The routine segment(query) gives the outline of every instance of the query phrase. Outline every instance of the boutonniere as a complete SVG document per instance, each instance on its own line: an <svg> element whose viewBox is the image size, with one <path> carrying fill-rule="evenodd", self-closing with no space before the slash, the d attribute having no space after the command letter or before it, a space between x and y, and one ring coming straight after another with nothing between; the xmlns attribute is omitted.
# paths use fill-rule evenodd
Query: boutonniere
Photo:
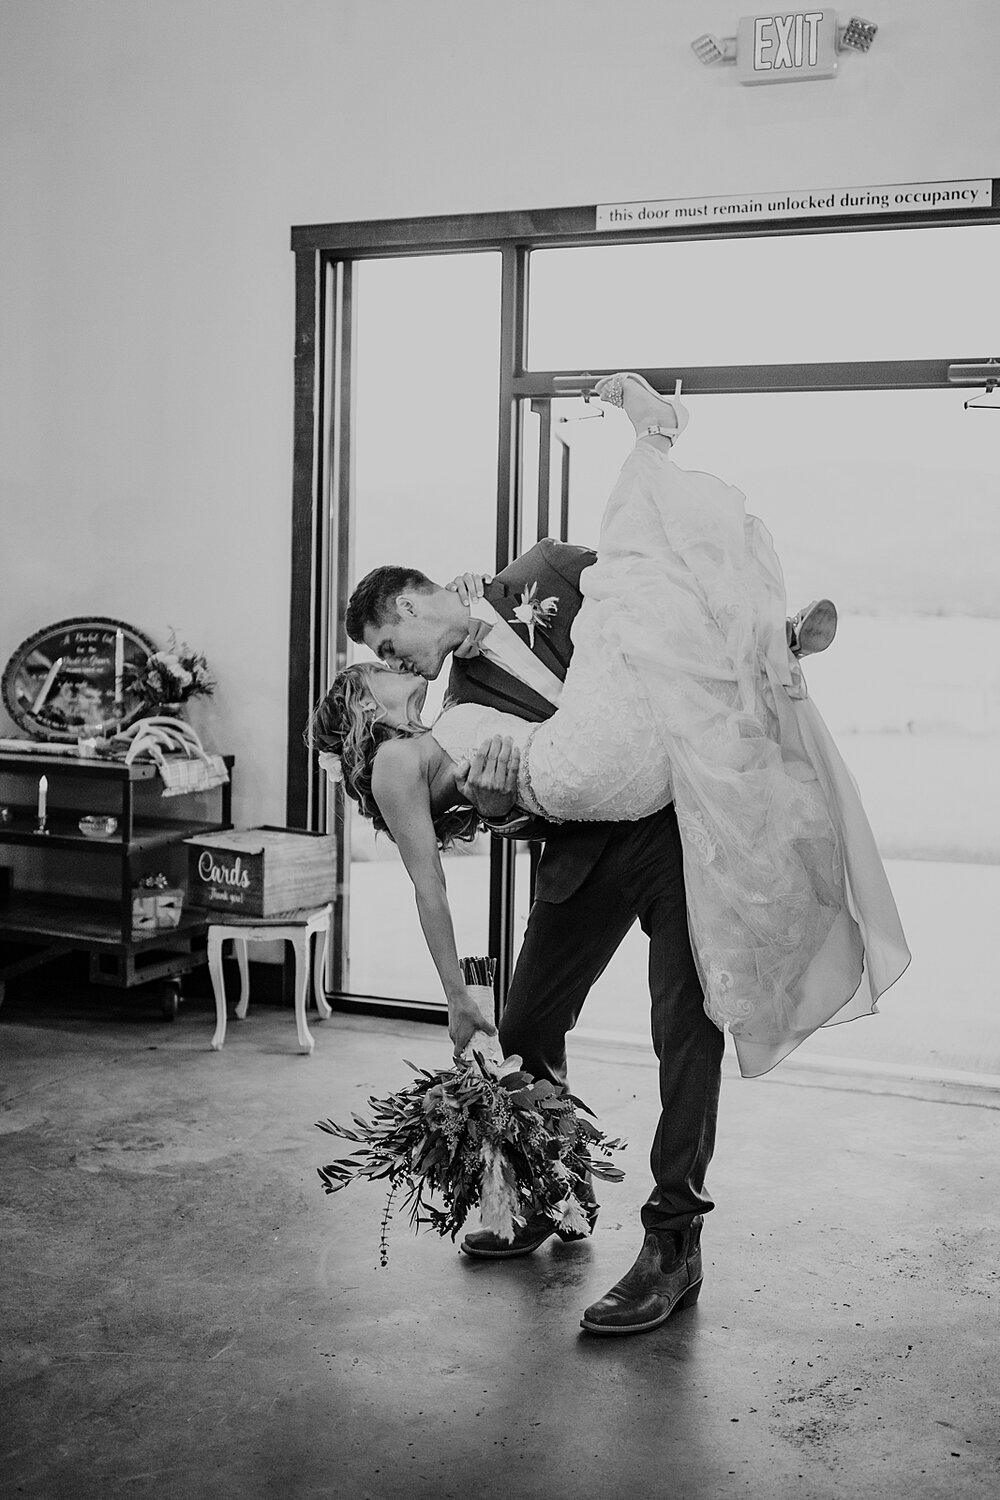
<svg viewBox="0 0 1000 1500"><path fill-rule="evenodd" d="M518 623L525 625L527 629L529 648L534 649L534 635L536 627L548 628L558 608L558 599L554 595L542 600L537 599L537 581L523 590L519 604L515 606L513 613Z"/></svg>

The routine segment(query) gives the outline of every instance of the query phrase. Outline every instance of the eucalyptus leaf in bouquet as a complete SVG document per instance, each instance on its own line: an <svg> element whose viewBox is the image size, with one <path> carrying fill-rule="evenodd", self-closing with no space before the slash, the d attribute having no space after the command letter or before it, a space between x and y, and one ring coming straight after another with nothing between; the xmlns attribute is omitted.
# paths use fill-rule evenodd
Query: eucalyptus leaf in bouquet
<svg viewBox="0 0 1000 1500"><path fill-rule="evenodd" d="M558 1228L589 1233L590 1225L583 1207L589 1176L620 1182L625 1173L606 1159L627 1143L607 1137L594 1122L592 1112L580 1099L523 1071L521 1057L513 1056L496 1066L478 1051L449 1070L433 1072L406 1063L418 1076L412 1085L382 1099L370 1098L371 1119L353 1115L353 1127L317 1121L318 1128L358 1146L349 1156L317 1169L326 1193L334 1193L360 1179L387 1181L388 1195L381 1228L380 1257L383 1267L388 1261L387 1231L397 1192L415 1230L426 1227L454 1240L471 1212L479 1207L483 1227L508 1240L529 1213L544 1212Z"/></svg>

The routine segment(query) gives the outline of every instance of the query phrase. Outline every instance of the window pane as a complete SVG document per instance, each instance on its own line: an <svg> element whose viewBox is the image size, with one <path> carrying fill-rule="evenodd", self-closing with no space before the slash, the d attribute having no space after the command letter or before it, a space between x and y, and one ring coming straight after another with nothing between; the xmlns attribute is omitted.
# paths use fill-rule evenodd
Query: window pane
<svg viewBox="0 0 1000 1500"><path fill-rule="evenodd" d="M801 1048L800 1058L846 1056L869 1062L1000 1073L1000 1017L980 976L991 971L995 903L1000 893L1000 801L995 792L1000 759L1000 413L963 411L964 392L952 391L693 397L690 423L675 453L679 467L712 471L741 488L776 540L792 611L818 597L831 596L840 607L840 632L829 651L806 662L808 687L856 778L883 855L914 957L910 970L882 1001L880 1018L824 1030ZM596 544L604 501L633 439L627 418L610 409L604 419L553 423L571 445L571 542ZM636 928L601 978L581 1015L580 1030L648 1037L647 945ZM554 403L554 415L583 416L581 400Z"/></svg>
<svg viewBox="0 0 1000 1500"><path fill-rule="evenodd" d="M359 262L356 268L358 299L357 349L355 582L378 564L395 563L416 567L442 585L461 570L493 571L496 525L500 257L483 254ZM354 992L444 1004L441 988L419 927L411 884L393 844L350 809L351 878L348 988ZM489 881L488 839L444 857L460 955L487 953ZM423 717L429 723L439 709L447 677L446 671L430 690ZM357 647L354 659L371 659L365 647Z"/></svg>
<svg viewBox="0 0 1000 1500"><path fill-rule="evenodd" d="M944 228L601 246L535 251L531 256L529 369L587 369L873 360L984 358L1000 353L1000 301L991 292L1000 258L1000 226L969 225Z"/></svg>
<svg viewBox="0 0 1000 1500"><path fill-rule="evenodd" d="M966 390L707 395L686 398L692 420L675 452L678 466L715 472L745 492L749 507L771 530L784 567L789 597L835 594L843 612L858 615L914 614L996 616L1000 611L997 561L1000 509L1000 411L962 409L968 391ZM595 545L606 497L632 444L632 428L622 413L606 406L601 420L575 420L595 410L578 400L553 401L553 427L571 443L571 541ZM559 460L554 441L553 471Z"/></svg>

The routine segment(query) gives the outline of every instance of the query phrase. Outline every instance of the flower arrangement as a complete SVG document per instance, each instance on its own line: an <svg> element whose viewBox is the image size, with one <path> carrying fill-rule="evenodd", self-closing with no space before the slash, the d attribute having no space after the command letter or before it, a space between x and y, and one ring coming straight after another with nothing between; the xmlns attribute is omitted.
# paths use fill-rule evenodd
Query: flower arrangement
<svg viewBox="0 0 1000 1500"><path fill-rule="evenodd" d="M141 665L127 663L125 670L128 686L152 708L162 708L168 705L179 705L196 696L212 696L216 685L209 675L205 655L195 651L185 642L178 643L175 631L171 630L168 649L155 652Z"/></svg>
<svg viewBox="0 0 1000 1500"><path fill-rule="evenodd" d="M535 1081L514 1055L495 1067L476 1052L450 1070L433 1072L408 1064L418 1076L415 1083L383 1099L369 1098L373 1119L353 1116L355 1129L322 1120L317 1128L360 1146L352 1155L317 1170L326 1192L331 1194L360 1179L387 1180L389 1190L381 1227L380 1256L382 1267L388 1262L387 1230L397 1192L402 1188L414 1230L427 1226L454 1239L472 1210L479 1206L483 1227L508 1240L530 1212L543 1211L557 1227L589 1234L590 1225L580 1197L589 1175L620 1182L624 1172L603 1158L626 1143L604 1136L584 1103L546 1080ZM439 1194L443 1208L428 1202L427 1194Z"/></svg>

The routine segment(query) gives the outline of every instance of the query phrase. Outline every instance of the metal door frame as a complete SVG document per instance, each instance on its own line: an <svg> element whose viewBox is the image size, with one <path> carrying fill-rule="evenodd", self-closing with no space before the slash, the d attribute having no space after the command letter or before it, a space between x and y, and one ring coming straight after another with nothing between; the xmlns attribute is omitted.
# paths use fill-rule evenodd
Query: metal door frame
<svg viewBox="0 0 1000 1500"><path fill-rule="evenodd" d="M526 515L523 477L524 405L531 402L541 419L537 525L549 524L549 401L582 391L580 370L525 370L530 259L532 249L867 232L1000 224L1000 179L995 180L989 209L770 221L727 226L706 224L624 231L596 231L596 206L297 226L290 235L295 261L294 435L286 795L287 825L326 832L327 802L324 780L302 737L310 710L349 655L342 613L353 581L354 460L353 445L355 322L354 263L366 259L491 251L501 255L496 572L516 556ZM948 388L948 366L989 358L982 354L948 360L872 361L639 369L653 385L670 390L678 378L691 394ZM491 850L489 944L498 962L497 989L502 1003L513 967L514 844L494 838ZM329 986L334 995L345 994L345 962L350 873L343 827L343 792L338 790L335 823L340 866ZM560 487L561 530L566 530L569 455L564 451ZM396 1010L406 1002L372 999ZM589 376L613 373L597 368Z"/></svg>

